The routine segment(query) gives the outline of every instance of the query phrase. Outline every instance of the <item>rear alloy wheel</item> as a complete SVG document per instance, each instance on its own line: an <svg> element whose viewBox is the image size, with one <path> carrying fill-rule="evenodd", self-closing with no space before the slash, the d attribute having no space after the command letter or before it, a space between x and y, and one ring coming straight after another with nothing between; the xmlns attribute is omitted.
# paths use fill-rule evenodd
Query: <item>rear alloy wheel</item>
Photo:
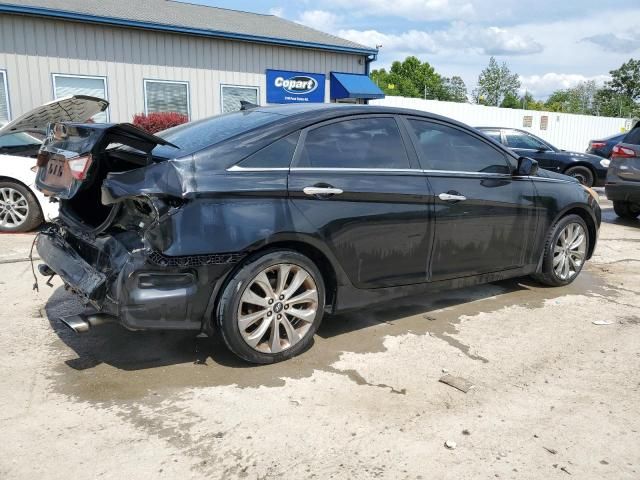
<svg viewBox="0 0 640 480"><path fill-rule="evenodd" d="M594 183L594 176L592 172L588 167L580 166L576 166L568 169L564 172L566 176L567 175L577 179L581 184L588 187L592 187Z"/></svg>
<svg viewBox="0 0 640 480"><path fill-rule="evenodd" d="M613 204L614 210L617 216L622 218L629 219L633 219L637 218L640 214L640 204L635 204L628 202L618 201L614 201Z"/></svg>
<svg viewBox="0 0 640 480"><path fill-rule="evenodd" d="M291 357L303 351L310 343L314 334L320 323L324 308L324 287L321 276L315 265L307 258L293 251L273 251L251 261L235 274L224 290L218 309L218 320L224 340L230 350L243 359L253 363L274 363Z"/></svg>
<svg viewBox="0 0 640 480"><path fill-rule="evenodd" d="M569 215L560 220L553 229L546 243L544 257L541 271L533 276L538 281L549 286L560 286L569 284L576 278L582 269L588 252L589 240L587 227L583 219L577 215Z"/></svg>
<svg viewBox="0 0 640 480"><path fill-rule="evenodd" d="M32 230L41 224L43 219L38 203L34 196L27 188L20 184L8 181L0 182L0 232L26 232Z"/></svg>

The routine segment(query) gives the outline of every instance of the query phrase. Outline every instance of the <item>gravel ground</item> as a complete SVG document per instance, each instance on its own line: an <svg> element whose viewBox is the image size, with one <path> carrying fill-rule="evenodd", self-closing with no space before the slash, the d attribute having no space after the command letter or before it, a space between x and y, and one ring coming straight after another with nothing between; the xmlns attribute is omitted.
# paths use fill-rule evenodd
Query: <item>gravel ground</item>
<svg viewBox="0 0 640 480"><path fill-rule="evenodd" d="M132 333L110 324L78 337L60 326L59 316L79 311L80 305L54 280L52 289L40 282L40 292L34 292L28 253L33 235L0 235L0 422L0 479L168 478L249 479L311 478L458 479L521 478L640 479L640 268L640 222L617 221L608 202L603 202L605 216L597 252L578 280L566 288L541 288L527 278L409 299L388 307L325 319L312 348L298 358L278 365L255 367L240 363L215 339L197 338L185 333ZM467 379L476 386L466 394L438 381L445 372ZM612 322L608 325L594 325L593 320ZM443 445L455 441L454 450Z"/></svg>

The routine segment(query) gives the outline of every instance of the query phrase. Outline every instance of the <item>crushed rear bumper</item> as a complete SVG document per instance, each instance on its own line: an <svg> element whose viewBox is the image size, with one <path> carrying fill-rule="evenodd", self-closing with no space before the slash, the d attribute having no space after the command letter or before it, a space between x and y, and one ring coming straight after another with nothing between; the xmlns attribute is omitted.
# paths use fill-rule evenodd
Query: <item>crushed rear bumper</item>
<svg viewBox="0 0 640 480"><path fill-rule="evenodd" d="M65 285L99 313L117 317L120 324L131 330L158 329L180 329L199 330L211 312L210 305L213 291L221 283L240 257L236 255L227 255L188 257L168 257L141 247L130 232L124 232L119 236L105 235L95 238L79 238L60 228L53 227L39 234L35 245L40 257L47 266L61 277Z"/></svg>

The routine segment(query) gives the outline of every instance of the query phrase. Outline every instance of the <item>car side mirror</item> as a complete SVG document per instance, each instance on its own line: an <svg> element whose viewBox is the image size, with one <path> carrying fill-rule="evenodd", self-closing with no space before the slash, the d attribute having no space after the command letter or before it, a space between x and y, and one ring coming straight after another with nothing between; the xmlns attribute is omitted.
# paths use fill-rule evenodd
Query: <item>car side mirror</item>
<svg viewBox="0 0 640 480"><path fill-rule="evenodd" d="M517 175L522 176L532 176L537 174L538 170L538 162L528 157L520 157L518 160Z"/></svg>
<svg viewBox="0 0 640 480"><path fill-rule="evenodd" d="M547 147L541 146L536 149L539 153L545 152L550 150Z"/></svg>

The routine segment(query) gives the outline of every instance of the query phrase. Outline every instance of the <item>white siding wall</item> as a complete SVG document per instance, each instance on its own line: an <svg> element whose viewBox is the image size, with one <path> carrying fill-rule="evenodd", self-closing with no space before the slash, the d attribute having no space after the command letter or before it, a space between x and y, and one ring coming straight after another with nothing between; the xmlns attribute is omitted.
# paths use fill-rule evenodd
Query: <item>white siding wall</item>
<svg viewBox="0 0 640 480"><path fill-rule="evenodd" d="M588 146L589 140L606 137L621 132L630 127L629 123L626 119L569 114L562 113L500 108L469 104L399 97L387 97L384 99L372 101L372 104L392 106L426 111L449 117L472 126L489 126L518 128L532 133L546 140L553 145L559 148L576 151L584 151ZM547 130L540 130L540 120L542 116L548 116L548 125ZM523 116L532 116L532 126L528 128L523 127Z"/></svg>
<svg viewBox="0 0 640 480"><path fill-rule="evenodd" d="M220 113L220 84L259 86L261 103L266 105L265 72L267 68L320 73L327 74L326 101L329 101L329 72L365 73L363 56L198 37L12 15L0 15L0 68L7 71L11 111L13 118L53 98L52 73L103 76L107 78L108 99L110 103L110 120L116 122L131 121L133 115L144 111L143 79L186 81L190 84L191 119L196 119Z"/></svg>

